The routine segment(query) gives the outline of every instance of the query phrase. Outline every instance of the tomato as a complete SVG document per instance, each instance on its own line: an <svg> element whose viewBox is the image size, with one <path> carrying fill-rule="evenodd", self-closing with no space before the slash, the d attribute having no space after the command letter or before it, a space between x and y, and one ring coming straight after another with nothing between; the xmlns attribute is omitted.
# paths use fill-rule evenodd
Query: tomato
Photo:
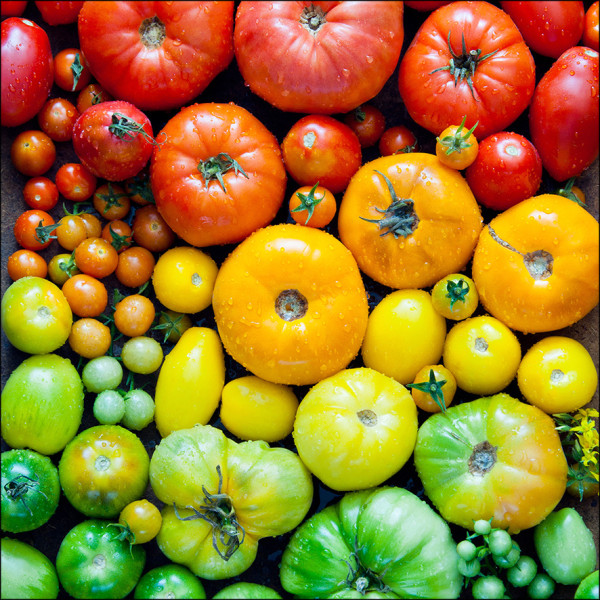
<svg viewBox="0 0 600 600"><path fill-rule="evenodd" d="M73 128L73 146L78 157L88 170L96 176L112 181L121 181L138 173L149 161L153 148L159 143L154 140L151 122L143 112L130 103L118 100L96 104L85 110L76 121Z"/></svg>
<svg viewBox="0 0 600 600"><path fill-rule="evenodd" d="M318 183L330 190L334 194L343 191L352 177L360 167L362 159L361 146L358 138L350 127L327 115L309 115L300 119L290 128L281 145L285 169L299 185L311 186Z"/></svg>
<svg viewBox="0 0 600 600"><path fill-rule="evenodd" d="M90 317L84 317L74 322L68 340L69 344L72 350L78 355L89 359L104 355L110 348L112 342L112 338L110 328L98 320Z"/></svg>
<svg viewBox="0 0 600 600"><path fill-rule="evenodd" d="M72 276L81 273L74 264L74 260L71 254L61 253L53 256L48 263L48 275L51 281L60 287Z"/></svg>
<svg viewBox="0 0 600 600"><path fill-rule="evenodd" d="M198 425L192 428L176 431L164 438L155 449L150 462L150 483L158 499L166 504L162 510L163 524L157 538L158 546L169 560L185 565L198 577L214 580L236 576L246 570L256 558L260 538L282 535L295 528L307 514L313 498L313 486L310 474L296 453L281 447L270 447L265 441L249 441L238 444L227 438L222 431L209 425Z"/></svg>
<svg viewBox="0 0 600 600"><path fill-rule="evenodd" d="M127 217L131 207L131 201L123 188L117 184L108 182L97 187L93 195L92 202L95 209L103 218L110 221L123 219Z"/></svg>
<svg viewBox="0 0 600 600"><path fill-rule="evenodd" d="M28 19L12 17L2 21L1 28L1 106L0 113L1 125L10 127L24 124L35 116L46 101L53 82L53 56L48 35L42 28Z"/></svg>
<svg viewBox="0 0 600 600"><path fill-rule="evenodd" d="M49 246L55 237L53 234L57 226L49 213L36 209L31 209L23 213L16 219L13 230L17 243L24 248L30 250L41 250Z"/></svg>
<svg viewBox="0 0 600 600"><path fill-rule="evenodd" d="M136 210L132 224L133 238L136 243L152 252L162 252L172 246L176 239L176 235L158 211L157 207L153 203Z"/></svg>
<svg viewBox="0 0 600 600"><path fill-rule="evenodd" d="M237 598L242 599L281 599L282 597L273 589L267 586L260 584L248 582L237 582L229 585L221 589L211 597L214 599L233 599Z"/></svg>
<svg viewBox="0 0 600 600"><path fill-rule="evenodd" d="M458 598L464 580L457 569L458 557L449 527L426 503L407 490L395 487L384 487L345 494L338 503L331 505L312 516L294 532L282 556L280 574L282 586L288 593L300 598L399 598L403 597L428 598Z"/></svg>
<svg viewBox="0 0 600 600"><path fill-rule="evenodd" d="M436 154L441 163L451 168L461 170L470 166L475 160L477 156L479 148L477 140L473 133L476 128L477 124L467 131L463 131L466 115L460 125L451 125L443 130L439 137L436 140Z"/></svg>
<svg viewBox="0 0 600 600"><path fill-rule="evenodd" d="M589 403L593 397L598 385L598 376L594 361L585 347L575 339L563 336L548 336L535 343L526 353L519 366L517 375L519 388L524 398L529 402L549 414L573 412Z"/></svg>
<svg viewBox="0 0 600 600"><path fill-rule="evenodd" d="M449 125L459 123L466 114L465 127L469 129L478 123L478 137L484 138L509 126L529 105L535 86L535 67L534 60L518 29L504 11L487 2L468 2L458 1L442 7L430 14L420 28L400 62L399 77L399 91L408 113L416 123L438 136Z"/></svg>
<svg viewBox="0 0 600 600"><path fill-rule="evenodd" d="M363 148L374 146L379 140L385 129L385 118L382 112L377 108L371 104L363 104L344 116L344 123L350 127L358 137L360 143Z"/></svg>
<svg viewBox="0 0 600 600"><path fill-rule="evenodd" d="M101 102L110 101L115 99L101 86L97 83L90 83L79 92L77 99L77 109L80 114L84 112L88 108L93 105L97 104Z"/></svg>
<svg viewBox="0 0 600 600"><path fill-rule="evenodd" d="M121 421L123 425L129 429L140 431L149 425L154 420L155 404L153 399L150 394L139 388L129 389L124 398L125 408L125 412ZM156 346L160 347L156 341Z"/></svg>
<svg viewBox="0 0 600 600"><path fill-rule="evenodd" d="M54 98L47 101L43 106L37 116L38 122L41 130L55 142L63 142L71 140L73 131L74 124L79 115L79 113L74 105L69 101L63 98Z"/></svg>
<svg viewBox="0 0 600 600"><path fill-rule="evenodd" d="M213 290L218 270L217 264L210 256L199 249L186 246L179 246L168 250L160 256L154 268L152 282L157 299L168 309L185 313L198 313L211 305Z"/></svg>
<svg viewBox="0 0 600 600"><path fill-rule="evenodd" d="M2 518L1 525L2 530L13 533L17 533L34 530L46 523L56 511L59 502L60 488L57 468L48 457L34 451L25 449L18 449L2 452L1 459L2 478L1 483Z"/></svg>
<svg viewBox="0 0 600 600"><path fill-rule="evenodd" d="M129 337L144 335L151 326L155 316L155 310L154 305L150 299L140 294L133 294L123 298L115 305L115 309L113 315L115 326L120 332Z"/></svg>
<svg viewBox="0 0 600 600"><path fill-rule="evenodd" d="M513 329L525 332L546 332L569 326L580 319L597 305L599 297L598 274L598 222L583 208L562 196L544 194L521 202L492 219L482 233L474 253L472 273L482 304L487 311Z"/></svg>
<svg viewBox="0 0 600 600"><path fill-rule="evenodd" d="M72 92L80 91L89 84L92 76L86 61L81 51L76 48L67 48L58 52L54 58L54 80L56 85L61 89Z"/></svg>
<svg viewBox="0 0 600 600"><path fill-rule="evenodd" d="M598 52L589 48L578 46L565 51L542 77L535 90L529 110L529 126L531 140L539 152L544 168L556 181L564 181L579 174L587 167L592 164L598 155L599 102Z"/></svg>
<svg viewBox="0 0 600 600"><path fill-rule="evenodd" d="M142 496L148 482L149 457L145 448L137 435L118 425L99 425L84 430L69 442L63 451L58 467L60 482L65 496L76 509L88 517L109 518L116 517L126 505Z"/></svg>
<svg viewBox="0 0 600 600"><path fill-rule="evenodd" d="M34 276L42 278L46 277L48 270L48 266L44 258L32 250L22 249L15 252L9 256L7 263L7 271L10 278L14 281L26 276Z"/></svg>
<svg viewBox="0 0 600 600"><path fill-rule="evenodd" d="M1 551L1 566L2 570L1 591L2 598L57 599L59 591L59 582L56 569L48 557L34 547L22 541L5 537L0 541Z"/></svg>
<svg viewBox="0 0 600 600"><path fill-rule="evenodd" d="M382 156L386 156L399 153L414 152L419 150L418 142L413 132L403 125L388 128L383 132L378 145L379 151Z"/></svg>
<svg viewBox="0 0 600 600"><path fill-rule="evenodd" d="M220 337L227 352L253 374L272 382L297 385L312 384L346 367L357 354L363 339L367 323L368 307L365 289L357 266L349 251L333 236L321 230L298 225L280 224L261 229L236 247L222 265L218 273L213 294L213 308Z"/></svg>
<svg viewBox="0 0 600 600"><path fill-rule="evenodd" d="M143 544L155 538L159 531L162 523L162 516L158 508L146 499L140 499L132 502L126 505L119 515L119 524L123 525L132 544Z"/></svg>
<svg viewBox="0 0 600 600"><path fill-rule="evenodd" d="M547 1L527 2L504 1L500 2L501 8L508 13L519 30L530 49L544 56L558 58L563 52L576 45L581 39L584 29L585 10L583 1Z"/></svg>
<svg viewBox="0 0 600 600"><path fill-rule="evenodd" d="M462 274L449 274L435 283L431 292L432 303L435 310L442 316L447 319L456 320L461 320L470 317L478 307L479 297L475 284L471 278Z"/></svg>
<svg viewBox="0 0 600 600"><path fill-rule="evenodd" d="M585 16L583 36L583 41L584 45L597 51L599 51L599 15L600 9L599 7L600 3L597 1L591 4L587 10Z"/></svg>
<svg viewBox="0 0 600 600"><path fill-rule="evenodd" d="M234 44L236 61L243 78L253 92L279 109L292 112L328 114L346 112L373 98L383 87L397 65L404 37L402 4L382 2L337 3L315 2L284 2L262 3L242 2L238 7L235 20Z"/></svg>
<svg viewBox="0 0 600 600"><path fill-rule="evenodd" d="M414 453L414 462L426 494L446 520L472 530L475 519L491 520L492 527L507 529L510 534L538 525L554 508L565 493L567 477L567 463L553 419L537 408L502 393L452 406L444 412L432 415L420 426Z"/></svg>
<svg viewBox="0 0 600 600"><path fill-rule="evenodd" d="M300 403L294 423L293 437L299 456L310 471L332 490L341 491L364 489L378 485L399 471L412 455L418 428L416 407L408 390L393 379L373 369L359 368L343 370L313 386Z"/></svg>
<svg viewBox="0 0 600 600"><path fill-rule="evenodd" d="M87 229L84 221L77 214L67 214L58 221L57 227L54 232L58 243L63 248L67 250L72 251L82 242L87 238Z"/></svg>
<svg viewBox="0 0 600 600"><path fill-rule="evenodd" d="M185 331L191 327L192 327L192 320L188 315L167 309L159 313L159 324L153 329L158 330L164 330L164 338L163 343L171 342L173 343L177 343Z"/></svg>
<svg viewBox="0 0 600 600"><path fill-rule="evenodd" d="M344 195L338 213L338 228L341 241L351 250L362 272L378 282L392 288L418 288L430 286L446 275L462 270L470 259L482 226L482 218L476 201L460 173L441 164L435 155L420 153L408 153L378 158L362 166L353 178Z"/></svg>
<svg viewBox="0 0 600 600"><path fill-rule="evenodd" d="M292 432L295 417L298 406L298 401L293 389L287 386L266 381L254 376L242 376L227 382L222 391L219 416L226 429L241 440L263 440L269 442L274 442L282 440Z"/></svg>
<svg viewBox="0 0 600 600"><path fill-rule="evenodd" d="M84 367L82 373L82 380L88 392L99 393L109 389L116 389L121 383L123 376L123 369L120 362L116 358L109 356L102 356L91 359Z"/></svg>
<svg viewBox="0 0 600 600"><path fill-rule="evenodd" d="M150 280L154 269L155 263L154 257L150 251L140 246L132 246L122 250L119 256L117 267L114 273L119 282L125 286L133 288L138 287Z"/></svg>
<svg viewBox="0 0 600 600"><path fill-rule="evenodd" d="M151 183L157 209L174 232L191 245L200 247L241 241L256 229L268 224L275 216L283 201L286 185L286 175L277 139L260 121L245 109L234 104L203 103L186 107L169 120L158 136L159 140L165 140L153 155L151 165ZM262 202L254 201L259 196Z"/></svg>
<svg viewBox="0 0 600 600"><path fill-rule="evenodd" d="M452 403L457 387L456 379L452 373L447 368L442 365L427 365L418 371L412 383L407 385L411 390L412 397L417 407L427 412L436 413L444 410Z"/></svg>
<svg viewBox="0 0 600 600"><path fill-rule="evenodd" d="M69 531L61 542L56 559L56 568L61 585L69 595L76 598L103 599L125 598L134 589L142 574L146 559L145 550L140 546L131 546L127 541L119 539L112 523L102 520L91 519L80 522Z"/></svg>
<svg viewBox="0 0 600 600"><path fill-rule="evenodd" d="M566 585L577 585L587 576L593 572L596 566L597 555L592 531L588 528L580 514L573 508L566 507L551 513L540 523L534 529L533 536L536 552L545 571L557 582Z"/></svg>
<svg viewBox="0 0 600 600"><path fill-rule="evenodd" d="M3 440L13 448L22 448L27 447L42 454L51 455L61 451L75 435L81 422L84 396L81 378L69 359L51 353L27 358L10 374L2 393L1 414L1 427Z"/></svg>
<svg viewBox="0 0 600 600"><path fill-rule="evenodd" d="M108 222L102 229L100 236L111 244L119 254L131 246L133 242L132 229L128 223L120 219L116 219Z"/></svg>
<svg viewBox="0 0 600 600"><path fill-rule="evenodd" d="M365 366L372 368L393 378L402 384L412 383L417 372L425 365L437 363L441 357L446 333L446 323L443 317L437 313L433 306L430 294L423 290L409 289L392 292L383 298L375 307L369 316L361 352Z"/></svg>
<svg viewBox="0 0 600 600"><path fill-rule="evenodd" d="M55 177L55 182L60 194L69 200L77 202L84 201L90 198L96 189L97 183L97 179L84 165L77 163L64 163L58 170Z"/></svg>
<svg viewBox="0 0 600 600"><path fill-rule="evenodd" d="M465 171L465 177L477 201L488 208L499 211L507 209L521 201L532 197L539 189L542 178L542 162L538 152L532 143L522 135L510 132L502 132L486 137L479 145L479 151L475 160Z"/></svg>
<svg viewBox="0 0 600 600"><path fill-rule="evenodd" d="M145 206L149 204L154 204L154 198L151 187L150 181L149 168L145 168L134 176L124 181L123 185L132 202L140 206Z"/></svg>
<svg viewBox="0 0 600 600"><path fill-rule="evenodd" d="M233 2L158 5L151 3L127 2L112 2L108 4L85 4L79 15L78 30L81 48L95 78L113 96L133 103L142 110L166 110L181 107L197 97L219 73L227 67L233 58Z"/></svg>
<svg viewBox="0 0 600 600"><path fill-rule="evenodd" d="M155 422L160 435L164 437L176 430L191 427L196 423L207 424L218 405L225 379L225 363L220 339L213 329L202 327L192 327L185 331L173 349L167 354L159 373L155 391Z"/></svg>
<svg viewBox="0 0 600 600"><path fill-rule="evenodd" d="M74 275L66 280L62 287L63 293L73 313L80 317L97 317L104 311L108 303L108 293L106 287L103 282L87 274L81 273Z"/></svg>
<svg viewBox="0 0 600 600"><path fill-rule="evenodd" d="M10 17L20 17L23 13L27 5L27 0L3 0L0 4L1 11L0 14L1 18Z"/></svg>
<svg viewBox="0 0 600 600"><path fill-rule="evenodd" d="M332 220L335 215L337 208L337 203L334 195L326 188L315 183L313 186L303 186L296 190L290 199L289 204L290 213L293 220L297 223L313 227L320 228L326 227Z"/></svg>
<svg viewBox="0 0 600 600"><path fill-rule="evenodd" d="M100 279L104 278L110 275L115 271L118 264L118 254L116 249L107 241L103 237L91 238L88 237L81 241L74 250L75 262L78 268L84 273L93 277Z"/></svg>
<svg viewBox="0 0 600 600"><path fill-rule="evenodd" d="M186 567L172 563L157 567L144 574L137 585L134 592L134 600L159 598L170 595L175 598L186 599L204 599L207 597L201 581Z"/></svg>
<svg viewBox="0 0 600 600"><path fill-rule="evenodd" d="M39 176L48 171L53 164L56 158L56 149L52 140L44 131L28 130L18 134L11 146L11 160L16 169L23 174L30 176Z"/></svg>
<svg viewBox="0 0 600 600"><path fill-rule="evenodd" d="M59 25L75 23L80 10L84 3L83 1L46 1L36 1L35 3L44 21L50 25Z"/></svg>
<svg viewBox="0 0 600 600"><path fill-rule="evenodd" d="M26 203L30 208L47 211L52 209L57 204L59 195L58 190L54 182L46 177L38 176L30 179L26 182L23 191L23 196Z"/></svg>
<svg viewBox="0 0 600 600"><path fill-rule="evenodd" d="M577 587L574 597L576 600L583 599L592 599L599 596L599 571L595 570L594 572L584 578Z"/></svg>
<svg viewBox="0 0 600 600"><path fill-rule="evenodd" d="M29 354L43 354L54 351L64 344L69 334L72 323L72 313L64 295L58 287L48 280L32 276L26 276L12 283L6 290L2 298L1 309L1 318L2 328L9 342L18 349Z"/></svg>
<svg viewBox="0 0 600 600"><path fill-rule="evenodd" d="M124 365L130 372L144 374L149 374L158 370L163 360L164 356L160 343L154 339L147 336L138 336L129 339L122 347L121 356Z"/></svg>

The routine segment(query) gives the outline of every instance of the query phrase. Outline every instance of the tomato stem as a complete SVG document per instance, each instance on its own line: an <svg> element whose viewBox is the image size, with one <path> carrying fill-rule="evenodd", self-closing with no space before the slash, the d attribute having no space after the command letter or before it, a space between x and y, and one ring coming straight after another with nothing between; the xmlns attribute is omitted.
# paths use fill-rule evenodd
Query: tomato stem
<svg viewBox="0 0 600 600"><path fill-rule="evenodd" d="M309 221L313 214L316 207L323 199L324 195L319 198L315 198L315 192L320 182L317 182L311 189L308 194L304 194L300 192L296 192L296 196L300 199L301 203L300 205L291 210L291 212L299 212L306 210L308 214L305 224L306 225Z"/></svg>
<svg viewBox="0 0 600 600"><path fill-rule="evenodd" d="M217 180L224 192L227 193L227 191L223 177L224 174L233 170L235 175L241 174L249 180L248 175L237 161L233 159L226 153L221 152L217 155L200 162L197 167L198 170L204 179L206 187L211 180Z"/></svg>
<svg viewBox="0 0 600 600"><path fill-rule="evenodd" d="M123 141L130 142L136 138L136 133L142 136L148 142L155 146L160 146L161 144L145 131L143 125L126 116L121 113L113 113L111 119L111 123L108 127L109 132L116 136L119 139Z"/></svg>
<svg viewBox="0 0 600 600"><path fill-rule="evenodd" d="M305 7L300 16L300 24L313 35L316 35L327 21L324 12L321 7L312 4Z"/></svg>
<svg viewBox="0 0 600 600"><path fill-rule="evenodd" d="M404 387L416 389L431 396L443 413L447 410L443 393L442 386L447 383L445 379L437 380L434 370L430 368L429 375L429 381L410 384L408 384Z"/></svg>
<svg viewBox="0 0 600 600"><path fill-rule="evenodd" d="M74 92L76 88L84 68L81 62L79 53L76 53L74 60L70 67L70 69L73 75L73 85L71 91Z"/></svg>
<svg viewBox="0 0 600 600"><path fill-rule="evenodd" d="M51 234L59 227L59 223L44 226L42 220L40 220L37 227L35 229L35 239L42 244L48 241L53 239L57 239L57 236Z"/></svg>
<svg viewBox="0 0 600 600"><path fill-rule="evenodd" d="M390 591L390 588L382 581L380 576L370 569L363 566L358 557L359 549L356 537L354 543L354 550L349 557L355 561L355 568L348 560L342 559L347 565L349 570L348 575L345 581L350 588L355 589L362 595L368 592L376 591L385 593Z"/></svg>
<svg viewBox="0 0 600 600"><path fill-rule="evenodd" d="M474 131L478 124L478 121L471 129L464 133L462 133L466 120L466 114L463 118L461 123L453 135L448 135L442 138L438 137L436 138L437 142L446 147L445 154L449 155L455 152L461 153L463 149L467 149L473 145L467 141Z"/></svg>

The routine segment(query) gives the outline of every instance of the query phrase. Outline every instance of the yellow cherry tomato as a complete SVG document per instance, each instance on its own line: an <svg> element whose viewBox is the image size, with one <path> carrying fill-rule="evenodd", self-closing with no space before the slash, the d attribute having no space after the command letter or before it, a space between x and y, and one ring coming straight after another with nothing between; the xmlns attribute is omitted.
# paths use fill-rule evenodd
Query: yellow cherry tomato
<svg viewBox="0 0 600 600"><path fill-rule="evenodd" d="M412 383L417 373L423 366L437 363L441 359L446 332L446 323L444 318L434 309L430 294L423 290L397 290L387 295L373 310L369 316L367 328L362 347L362 357L365 365L395 379L402 384Z"/></svg>
<svg viewBox="0 0 600 600"><path fill-rule="evenodd" d="M437 282L434 286L431 293L434 308L445 318L453 320L461 320L469 317L474 313L478 306L479 302L479 296L475 284L471 278L462 274L450 274Z"/></svg>
<svg viewBox="0 0 600 600"><path fill-rule="evenodd" d="M445 409L452 403L457 387L456 379L452 373L443 365L426 365L417 373L412 384L408 384L407 387L411 388L411 394L416 406L427 412L433 413L442 412L442 405Z"/></svg>
<svg viewBox="0 0 600 600"><path fill-rule="evenodd" d="M228 382L223 388L221 400L220 417L223 424L229 431L242 440L263 440L269 442L280 441L292 432L295 415L298 407L298 401L292 389L285 385L269 382L255 376L244 376Z"/></svg>
<svg viewBox="0 0 600 600"><path fill-rule="evenodd" d="M460 125L449 125L436 139L436 154L440 162L446 166L459 170L465 169L474 162L478 154L479 148L477 140L473 133L477 125L476 123L470 130L465 130L464 126L466 119L466 114Z"/></svg>
<svg viewBox="0 0 600 600"><path fill-rule="evenodd" d="M517 378L519 389L527 401L549 414L575 411L591 401L598 385L598 375L592 358L586 348L579 342L571 338L562 336L549 336L534 344L525 354L518 369Z"/></svg>
<svg viewBox="0 0 600 600"><path fill-rule="evenodd" d="M160 510L152 503L146 499L141 499L130 503L124 507L119 516L119 524L125 527L127 532L131 534L130 540L132 544L142 544L154 539L160 530L162 523L162 516Z"/></svg>
<svg viewBox="0 0 600 600"><path fill-rule="evenodd" d="M443 363L455 376L458 387L469 393L481 395L490 395L501 391L515 378L521 359L521 348L518 339L509 328L496 318L485 315L467 319L454 325L446 337L443 353Z"/></svg>

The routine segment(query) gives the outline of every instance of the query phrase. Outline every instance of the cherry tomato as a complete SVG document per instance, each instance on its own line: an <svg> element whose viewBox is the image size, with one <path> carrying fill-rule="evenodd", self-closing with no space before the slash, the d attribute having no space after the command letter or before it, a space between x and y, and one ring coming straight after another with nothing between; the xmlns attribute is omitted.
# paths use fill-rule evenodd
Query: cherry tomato
<svg viewBox="0 0 600 600"><path fill-rule="evenodd" d="M155 538L161 528L162 522L162 516L160 510L152 503L144 498L130 503L124 507L119 516L119 523L127 528L131 535L131 544L143 544Z"/></svg>
<svg viewBox="0 0 600 600"><path fill-rule="evenodd" d="M343 119L344 123L350 127L358 137L360 144L362 148L370 147L375 145L381 137L385 129L385 118L382 112L377 108L371 104L363 104L345 115Z"/></svg>
<svg viewBox="0 0 600 600"><path fill-rule="evenodd" d="M140 207L136 212L132 223L133 239L139 245L153 252L161 252L171 247L175 241L176 237L175 234L158 211L155 204Z"/></svg>
<svg viewBox="0 0 600 600"><path fill-rule="evenodd" d="M60 253L52 257L48 263L48 273L50 280L58 286L62 286L69 277L82 273L76 268L72 254Z"/></svg>
<svg viewBox="0 0 600 600"><path fill-rule="evenodd" d="M48 272L48 266L45 259L37 253L31 250L25 249L21 249L10 255L7 262L7 270L10 278L14 281L26 276L36 276L41 278L45 278Z"/></svg>
<svg viewBox="0 0 600 600"><path fill-rule="evenodd" d="M58 221L58 225L55 231L56 238L60 246L67 250L72 251L84 240L87 238L87 229L83 220L77 215L71 214L67 214Z"/></svg>
<svg viewBox="0 0 600 600"><path fill-rule="evenodd" d="M36 1L35 4L40 12L44 21L50 25L62 25L76 22L79 12L83 5L84 1L69 1L65 0L59 1Z"/></svg>
<svg viewBox="0 0 600 600"><path fill-rule="evenodd" d="M583 36L583 41L584 45L593 49L599 51L599 4L598 0L591 4L586 13L585 18Z"/></svg>
<svg viewBox="0 0 600 600"><path fill-rule="evenodd" d="M111 220L102 228L101 237L107 241L120 253L131 246L133 240L132 237L132 229L127 222L120 220Z"/></svg>
<svg viewBox="0 0 600 600"><path fill-rule="evenodd" d="M18 134L11 146L11 159L15 168L20 172L31 177L43 175L53 165L56 158L56 148L51 138L44 131L28 130Z"/></svg>
<svg viewBox="0 0 600 600"><path fill-rule="evenodd" d="M143 206L155 203L153 194L150 182L149 171L146 167L136 175L124 181L123 185L132 202L140 206Z"/></svg>
<svg viewBox="0 0 600 600"><path fill-rule="evenodd" d="M473 133L477 126L477 123L466 132L464 126L466 119L465 115L460 125L451 125L444 129L438 138L436 138L436 155L442 164L455 169L460 170L464 169L471 165L476 158L478 151L478 143L476 138Z"/></svg>
<svg viewBox="0 0 600 600"><path fill-rule="evenodd" d="M479 298L477 290L473 281L470 277L462 274L449 274L437 282L434 286L431 293L433 306L438 313L447 319L456 320L461 320L470 317L475 311L479 303Z"/></svg>
<svg viewBox="0 0 600 600"><path fill-rule="evenodd" d="M54 58L54 82L61 89L72 92L82 90L91 81L91 73L81 51L75 48L67 48L57 53Z"/></svg>
<svg viewBox="0 0 600 600"><path fill-rule="evenodd" d="M335 215L337 208L337 203L333 194L327 189L321 186L317 183L313 186L304 186L297 189L291 197L289 203L290 214L295 222L300 224L318 228L326 227L331 221Z"/></svg>
<svg viewBox="0 0 600 600"><path fill-rule="evenodd" d="M85 238L75 249L75 262L77 266L82 272L99 279L106 277L114 272L118 263L118 254L114 247L102 237L96 238Z"/></svg>
<svg viewBox="0 0 600 600"><path fill-rule="evenodd" d="M65 142L72 139L73 129L74 124L80 113L71 102L63 98L51 98L43 106L37 116L38 122L41 130L49 136L54 142Z"/></svg>
<svg viewBox="0 0 600 600"><path fill-rule="evenodd" d="M156 262L151 252L147 249L140 246L131 246L123 250L119 255L117 267L115 271L115 275L119 282L128 287L134 288L142 285L150 280Z"/></svg>
<svg viewBox="0 0 600 600"><path fill-rule="evenodd" d="M113 316L116 328L124 335L130 337L142 336L148 331L151 326L155 316L155 309L151 300L143 295L137 294L132 294L122 299L116 304Z"/></svg>
<svg viewBox="0 0 600 600"><path fill-rule="evenodd" d="M388 129L384 131L379 141L379 151L382 156L386 156L402 152L416 152L420 149L417 140L413 132L404 125L400 125Z"/></svg>
<svg viewBox="0 0 600 600"><path fill-rule="evenodd" d="M79 217L84 221L87 231L87 237L101 237L102 229L102 223L100 219L95 215L91 213L83 212L79 213Z"/></svg>
<svg viewBox="0 0 600 600"><path fill-rule="evenodd" d="M57 228L55 222L51 215L44 211L32 209L21 214L15 222L13 231L17 242L23 248L37 251L48 247L55 238L54 231Z"/></svg>
<svg viewBox="0 0 600 600"><path fill-rule="evenodd" d="M121 357L124 367L132 372L146 375L154 372L158 370L164 357L162 348L159 342L147 336L137 336L129 339L123 345L121 353Z"/></svg>
<svg viewBox="0 0 600 600"><path fill-rule="evenodd" d="M98 320L90 317L85 317L79 319L74 322L69 335L68 341L71 348L75 353L85 358L91 359L96 357L105 355L111 346L112 339L109 327Z"/></svg>
<svg viewBox="0 0 600 600"><path fill-rule="evenodd" d="M418 371L412 383L407 385L411 390L411 395L418 408L430 413L435 413L443 411L452 403L457 387L457 383L455 378L451 371L444 366L439 365L426 365Z"/></svg>
<svg viewBox="0 0 600 600"><path fill-rule="evenodd" d="M58 170L55 177L55 182L61 195L70 200L77 202L84 201L90 198L96 189L97 183L97 179L84 165L77 163L65 163Z"/></svg>
<svg viewBox="0 0 600 600"><path fill-rule="evenodd" d="M75 275L70 278L63 284L62 291L73 313L80 317L97 317L104 311L108 303L108 293L104 284L99 280L84 273Z"/></svg>
<svg viewBox="0 0 600 600"><path fill-rule="evenodd" d="M26 203L30 208L48 211L56 205L59 197L59 193L55 183L46 177L40 176L29 179L25 184L23 191L23 196Z"/></svg>
<svg viewBox="0 0 600 600"><path fill-rule="evenodd" d="M80 114L93 105L103 102L110 101L114 99L99 83L90 83L79 92L76 104L77 109Z"/></svg>
<svg viewBox="0 0 600 600"><path fill-rule="evenodd" d="M131 202L126 192L121 186L111 182L99 185L94 193L92 202L94 207L101 216L107 220L120 220L125 218L128 214L131 206Z"/></svg>

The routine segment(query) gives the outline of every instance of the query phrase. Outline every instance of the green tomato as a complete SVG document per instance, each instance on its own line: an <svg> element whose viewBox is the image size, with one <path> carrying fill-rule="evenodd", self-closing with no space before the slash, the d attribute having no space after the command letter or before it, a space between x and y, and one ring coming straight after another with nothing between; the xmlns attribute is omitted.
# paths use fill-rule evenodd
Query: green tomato
<svg viewBox="0 0 600 600"><path fill-rule="evenodd" d="M123 370L121 364L116 358L109 356L101 356L91 359L84 367L82 373L82 379L87 391L94 393L99 393L106 390L117 388L121 382L123 377Z"/></svg>
<svg viewBox="0 0 600 600"><path fill-rule="evenodd" d="M140 545L131 545L128 541L119 539L117 530L111 522L99 520L86 520L73 527L61 542L56 559L56 568L60 582L67 593L75 598L92 599L118 599L123 598L133 591L141 576L145 563L146 556L145 551Z"/></svg>
<svg viewBox="0 0 600 600"><path fill-rule="evenodd" d="M582 579L575 592L574 599L577 600L598 599L600 588L599 571L597 570Z"/></svg>
<svg viewBox="0 0 600 600"><path fill-rule="evenodd" d="M532 581L537 573L537 565L534 559L529 556L522 555L514 566L508 569L506 573L506 577L509 583L515 587L521 587L528 586Z"/></svg>
<svg viewBox="0 0 600 600"><path fill-rule="evenodd" d="M203 586L201 582L188 568L181 565L171 563L163 566L157 567L144 574L135 588L134 599L138 600L145 599L173 598L184 599L204 599L207 597Z"/></svg>
<svg viewBox="0 0 600 600"><path fill-rule="evenodd" d="M582 517L575 509L567 507L552 513L538 525L534 528L534 543L538 556L545 571L557 582L566 585L577 585L588 575L594 571L596 564L596 550L593 535L584 522Z"/></svg>
<svg viewBox="0 0 600 600"><path fill-rule="evenodd" d="M552 597L555 590L555 582L550 576L545 573L537 573L527 588L527 593L530 598L535 599L544 600Z"/></svg>
<svg viewBox="0 0 600 600"><path fill-rule="evenodd" d="M152 338L145 336L138 336L129 339L122 347L121 358L125 367L132 372L142 374L149 374L158 370L163 360L163 352L160 343Z"/></svg>
<svg viewBox="0 0 600 600"><path fill-rule="evenodd" d="M461 558L465 561L472 561L476 557L477 553L477 546L469 540L463 540L457 544L457 552L460 558Z"/></svg>
<svg viewBox="0 0 600 600"><path fill-rule="evenodd" d="M491 531L487 540L490 551L493 555L500 556L506 556L512 548L512 540L510 534L506 531L502 529L496 529Z"/></svg>
<svg viewBox="0 0 600 600"><path fill-rule="evenodd" d="M48 457L31 450L23 449L16 449L1 453L1 527L4 531L15 533L34 530L47 522L55 512L58 506L60 495L60 486L57 468Z"/></svg>
<svg viewBox="0 0 600 600"><path fill-rule="evenodd" d="M50 560L40 551L24 542L8 538L3 538L0 542L1 554L1 567L2 577L0 578L1 594L2 599L54 599L58 597L59 585L56 569Z"/></svg>
<svg viewBox="0 0 600 600"><path fill-rule="evenodd" d="M313 515L296 529L283 553L280 570L280 577L283 588L289 593L299 598L331 598L371 596L381 598L415 597L424 598L458 598L464 580L458 569L458 554L447 523L426 503L404 489L392 487L380 487L345 494L339 502Z"/></svg>
<svg viewBox="0 0 600 600"><path fill-rule="evenodd" d="M124 400L124 414L122 418L122 425L130 429L138 431L146 427L153 421L155 409L155 404L151 395L141 389L133 389L126 393Z"/></svg>
<svg viewBox="0 0 600 600"><path fill-rule="evenodd" d="M492 575L480 577L473 583L472 590L471 589L473 598L477 600L494 599L502 598L505 592L505 586L501 579Z"/></svg>
<svg viewBox="0 0 600 600"><path fill-rule="evenodd" d="M492 558L495 564L504 569L508 569L514 566L518 561L520 557L521 553L519 545L513 540L512 546L509 552L505 555L496 555L492 554Z"/></svg>
<svg viewBox="0 0 600 600"><path fill-rule="evenodd" d="M93 407L93 413L95 417L101 424L108 425L113 425L119 423L125 414L125 401L122 395L118 392L114 390L104 390L97 395Z"/></svg>
<svg viewBox="0 0 600 600"><path fill-rule="evenodd" d="M63 358L55 354L35 355L26 359L11 373L2 392L1 413L1 433L7 444L13 448L22 448L27 447L46 455L51 455L61 451L74 436L80 426L84 405L84 393L81 378L69 359Z"/></svg>
<svg viewBox="0 0 600 600"><path fill-rule="evenodd" d="M247 582L239 582L227 586L219 591L213 596L213 600L222 599L247 599L252 600L269 599L273 599L277 600L282 598L275 590L267 586L259 584Z"/></svg>

